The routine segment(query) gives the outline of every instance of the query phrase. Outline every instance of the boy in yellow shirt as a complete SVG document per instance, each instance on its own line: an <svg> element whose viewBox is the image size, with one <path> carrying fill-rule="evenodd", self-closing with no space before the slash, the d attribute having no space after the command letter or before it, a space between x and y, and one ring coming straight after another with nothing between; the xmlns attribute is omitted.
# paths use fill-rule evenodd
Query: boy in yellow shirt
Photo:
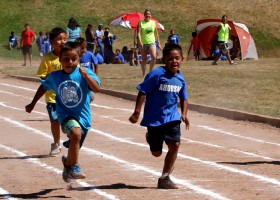
<svg viewBox="0 0 280 200"><path fill-rule="evenodd" d="M66 31L60 28L55 28L50 31L49 36L50 42L52 46L53 49L54 50L44 56L38 69L37 73L37 77L39 77L42 79L46 79L47 76L53 71L61 70L62 69L61 64L59 60L60 50L61 50L61 46L67 42L67 36ZM51 145L51 147L50 156L56 156L61 152L60 139L60 127L59 123L57 119L56 108L55 93L50 90L45 93L45 101L47 105L46 106L51 124L51 130L53 137L54 141ZM31 112L36 104L36 103L37 102L33 101L28 105L26 107L26 112Z"/></svg>

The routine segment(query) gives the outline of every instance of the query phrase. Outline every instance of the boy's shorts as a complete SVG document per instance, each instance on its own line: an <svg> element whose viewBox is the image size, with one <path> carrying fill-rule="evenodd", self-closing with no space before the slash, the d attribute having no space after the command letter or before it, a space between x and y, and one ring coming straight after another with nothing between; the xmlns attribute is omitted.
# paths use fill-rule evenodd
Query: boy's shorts
<svg viewBox="0 0 280 200"><path fill-rule="evenodd" d="M61 124L62 132L68 135L67 136L69 139L70 137L71 129L74 128L80 128L82 136L81 137L80 144L80 148L81 148L86 137L88 130L88 129L83 128L75 118L71 117L67 117L66 120L65 118ZM69 148L70 142L70 140L63 142L63 145L67 148Z"/></svg>
<svg viewBox="0 0 280 200"><path fill-rule="evenodd" d="M51 122L58 119L57 117L56 108L56 104L54 103L47 103L46 107L49 115L49 118Z"/></svg>
<svg viewBox="0 0 280 200"><path fill-rule="evenodd" d="M27 54L31 55L32 53L32 45L27 45L22 47L22 51L23 55L27 55Z"/></svg>
<svg viewBox="0 0 280 200"><path fill-rule="evenodd" d="M150 149L151 152L162 151L163 145L163 141L170 140L177 142L180 142L181 133L180 130L180 125L181 121L174 121L163 125L154 127L147 127L148 130L147 135L148 138L146 139L149 141Z"/></svg>

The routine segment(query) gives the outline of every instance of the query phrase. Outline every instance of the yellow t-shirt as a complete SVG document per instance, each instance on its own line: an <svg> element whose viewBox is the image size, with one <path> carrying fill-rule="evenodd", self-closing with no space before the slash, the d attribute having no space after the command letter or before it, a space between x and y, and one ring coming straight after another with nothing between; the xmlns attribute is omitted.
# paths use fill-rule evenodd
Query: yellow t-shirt
<svg viewBox="0 0 280 200"><path fill-rule="evenodd" d="M50 52L51 53L46 54L43 58L37 72L37 77L44 79L53 71L61 70L62 68L61 64L59 60L59 57ZM55 98L55 94L52 90L48 90L45 94L45 99L46 103L56 103Z"/></svg>

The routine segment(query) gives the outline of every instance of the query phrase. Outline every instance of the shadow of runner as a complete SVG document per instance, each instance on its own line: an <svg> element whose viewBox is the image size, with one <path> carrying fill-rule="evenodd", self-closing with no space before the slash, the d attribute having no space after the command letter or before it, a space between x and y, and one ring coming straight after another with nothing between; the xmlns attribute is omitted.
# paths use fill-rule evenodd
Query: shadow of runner
<svg viewBox="0 0 280 200"><path fill-rule="evenodd" d="M46 189L39 192L26 194L12 194L6 195L8 194L2 194L0 195L0 199L14 198L25 199L36 199L49 198L53 198L51 199L56 198L54 199L63 198L70 198L72 197L67 197L64 195L47 196L43 196L46 195L52 192L52 191L64 189L65 188L58 188L56 189Z"/></svg>
<svg viewBox="0 0 280 200"><path fill-rule="evenodd" d="M6 160L11 159L23 159L38 158L47 158L54 157L49 155L50 154L46 154L44 155L36 155L26 156L12 157L0 157L0 160L3 160L8 159Z"/></svg>
<svg viewBox="0 0 280 200"><path fill-rule="evenodd" d="M130 185L127 185L123 183L114 183L116 184L106 185L97 186L83 187L77 187L71 188L71 190L84 191L88 190L101 189L155 189L152 187L142 187Z"/></svg>
<svg viewBox="0 0 280 200"><path fill-rule="evenodd" d="M280 161L252 161L248 162L216 162L220 164L224 164L239 165L252 165L263 164L267 164L280 165Z"/></svg>

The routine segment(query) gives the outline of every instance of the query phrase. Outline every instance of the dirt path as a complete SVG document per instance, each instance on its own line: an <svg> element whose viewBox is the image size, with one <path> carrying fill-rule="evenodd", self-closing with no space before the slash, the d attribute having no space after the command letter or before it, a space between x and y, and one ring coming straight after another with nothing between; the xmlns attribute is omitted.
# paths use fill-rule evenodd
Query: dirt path
<svg viewBox="0 0 280 200"><path fill-rule="evenodd" d="M81 151L80 158L80 163L87 176L85 180L74 183L71 190L67 189L68 185L62 179L61 175L62 171L61 156L55 157L47 157L52 139L48 117L43 100L38 103L33 114L25 114L24 106L29 103L39 84L0 76L0 120L1 130L0 155L1 165L0 198L21 199L61 199L65 198L74 199L120 199L124 200L185 199L195 200L208 199L280 199L280 191L279 156L280 144L279 129L267 125L230 120L222 118L190 111L191 131L183 131L182 143L175 168L172 177L179 185L180 189L171 191L156 189L157 180L161 173L164 156L157 158L151 156L144 138L145 129L137 125L129 124L128 119L134 107L134 102L99 94L95 94L95 99L92 105L93 119L93 126ZM65 135L62 135L62 140L66 139ZM66 153L65 147L62 154Z"/></svg>

